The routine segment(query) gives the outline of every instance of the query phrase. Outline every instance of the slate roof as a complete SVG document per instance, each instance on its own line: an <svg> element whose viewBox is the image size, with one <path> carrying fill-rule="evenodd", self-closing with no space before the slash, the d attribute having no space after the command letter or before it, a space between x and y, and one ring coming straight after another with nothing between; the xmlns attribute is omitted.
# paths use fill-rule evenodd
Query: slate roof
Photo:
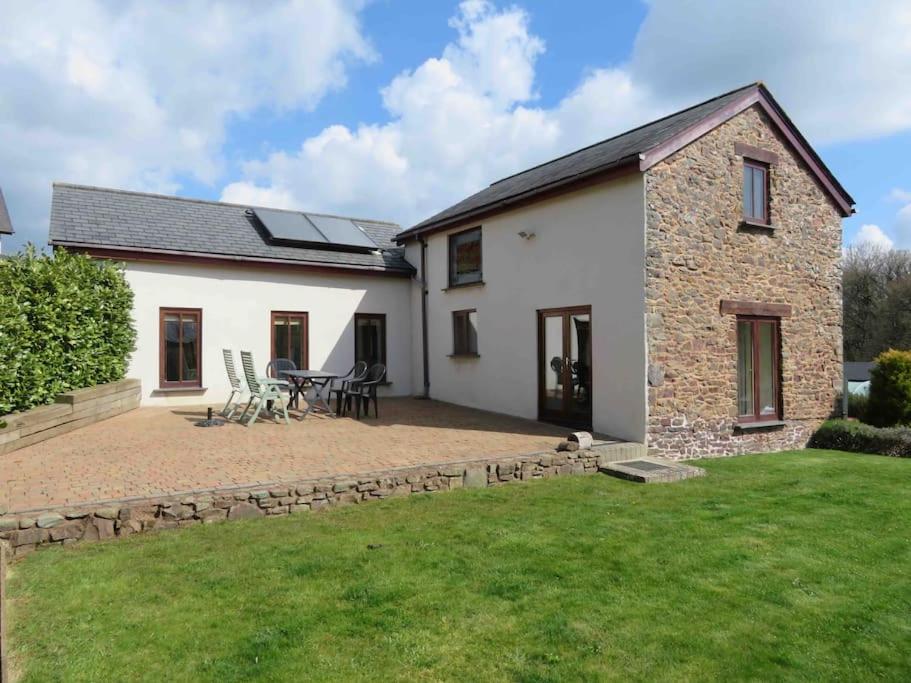
<svg viewBox="0 0 911 683"><path fill-rule="evenodd" d="M49 245L140 252L152 254L179 254L239 261L250 261L386 272L405 275L414 271L404 258L404 250L394 244L393 239L400 228L396 224L372 220L354 219L383 251L376 253L361 253L272 245L244 212L249 208L265 208L55 182L51 209Z"/></svg>
<svg viewBox="0 0 911 683"><path fill-rule="evenodd" d="M761 83L752 83L660 119L495 182L491 185L399 234L398 239L400 243L418 234L455 225L481 215L488 215L572 182L638 163L643 155L684 134L707 119L748 96L758 93L781 115L814 160L818 162L824 175L852 205L853 201L803 138Z"/></svg>
<svg viewBox="0 0 911 683"><path fill-rule="evenodd" d="M871 380L871 369L875 366L875 362L854 362L846 361L844 364L844 371L847 381L865 382Z"/></svg>
<svg viewBox="0 0 911 683"><path fill-rule="evenodd" d="M10 217L6 206L2 191L0 188L0 234L13 234L13 230Z"/></svg>

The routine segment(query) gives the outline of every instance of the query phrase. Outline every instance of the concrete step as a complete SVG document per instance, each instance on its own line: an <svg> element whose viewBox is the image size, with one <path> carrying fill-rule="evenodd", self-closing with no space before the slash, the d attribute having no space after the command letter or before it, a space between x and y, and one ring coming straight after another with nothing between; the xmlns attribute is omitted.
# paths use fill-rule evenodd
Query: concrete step
<svg viewBox="0 0 911 683"><path fill-rule="evenodd" d="M704 469L674 461L648 456L644 454L633 458L616 460L599 463L599 471L608 475L640 483L673 482L691 478L704 476L706 473Z"/></svg>

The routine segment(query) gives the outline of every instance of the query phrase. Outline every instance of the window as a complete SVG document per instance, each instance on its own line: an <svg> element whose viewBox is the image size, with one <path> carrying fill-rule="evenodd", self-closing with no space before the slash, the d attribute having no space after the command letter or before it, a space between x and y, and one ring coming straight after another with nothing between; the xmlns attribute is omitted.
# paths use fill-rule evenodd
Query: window
<svg viewBox="0 0 911 683"><path fill-rule="evenodd" d="M453 311L453 355L458 356L474 356L478 355L477 344L477 314L476 310L472 309L471 310Z"/></svg>
<svg viewBox="0 0 911 683"><path fill-rule="evenodd" d="M367 363L368 367L378 363L386 364L386 316L382 314L369 314L359 313L354 316L355 332L355 362L362 361Z"/></svg>
<svg viewBox="0 0 911 683"><path fill-rule="evenodd" d="M177 308L160 308L160 388L201 387L201 309Z"/></svg>
<svg viewBox="0 0 911 683"><path fill-rule="evenodd" d="M743 213L746 220L765 224L769 224L768 197L768 166L759 162L744 160L743 189Z"/></svg>
<svg viewBox="0 0 911 683"><path fill-rule="evenodd" d="M755 422L781 419L778 363L780 354L779 320L770 318L738 317L737 323L738 373L738 414L740 422Z"/></svg>
<svg viewBox="0 0 911 683"><path fill-rule="evenodd" d="M308 369L308 314L304 312L273 311L271 315L271 359L284 358L292 360L298 369Z"/></svg>
<svg viewBox="0 0 911 683"><path fill-rule="evenodd" d="M449 287L482 282L481 228L478 227L449 236Z"/></svg>

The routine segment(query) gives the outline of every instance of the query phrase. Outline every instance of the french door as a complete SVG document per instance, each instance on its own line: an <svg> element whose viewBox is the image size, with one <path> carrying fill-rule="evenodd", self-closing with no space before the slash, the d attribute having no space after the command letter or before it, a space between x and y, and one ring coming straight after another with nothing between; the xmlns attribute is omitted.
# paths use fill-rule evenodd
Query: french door
<svg viewBox="0 0 911 683"><path fill-rule="evenodd" d="M538 310L538 378L539 420L585 429L591 429L592 417L592 363L591 340L591 306Z"/></svg>

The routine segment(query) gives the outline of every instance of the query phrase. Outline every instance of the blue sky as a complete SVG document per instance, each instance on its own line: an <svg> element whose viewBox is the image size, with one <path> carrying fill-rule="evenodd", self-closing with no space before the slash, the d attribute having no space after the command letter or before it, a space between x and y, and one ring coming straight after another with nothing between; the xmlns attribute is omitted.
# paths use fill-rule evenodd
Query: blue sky
<svg viewBox="0 0 911 683"><path fill-rule="evenodd" d="M406 226L498 178L754 80L763 79L857 202L858 215L845 222L845 243L861 238L911 248L911 42L911 12L901 2L724 2L714 0L601 2L521 0L513 3L314 0L299 2L153 4L97 0L51 5L0 0L0 13L10 18L0 26L0 180L18 233L10 246L46 242L50 183L57 180L392 219Z"/></svg>

